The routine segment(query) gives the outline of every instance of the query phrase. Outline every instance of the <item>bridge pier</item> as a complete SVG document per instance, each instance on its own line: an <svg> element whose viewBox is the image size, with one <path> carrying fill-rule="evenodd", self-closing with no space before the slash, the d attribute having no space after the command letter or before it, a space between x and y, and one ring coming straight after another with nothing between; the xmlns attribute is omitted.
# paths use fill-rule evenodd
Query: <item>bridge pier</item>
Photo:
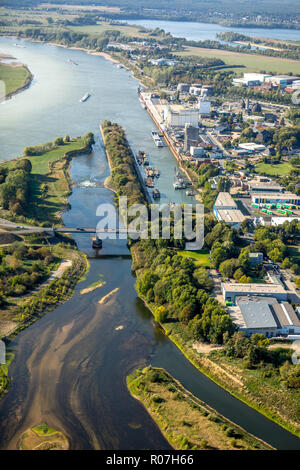
<svg viewBox="0 0 300 470"><path fill-rule="evenodd" d="M96 235L95 239L93 239L92 244L92 248L95 249L101 249L103 244L102 239L99 238L97 234Z"/></svg>

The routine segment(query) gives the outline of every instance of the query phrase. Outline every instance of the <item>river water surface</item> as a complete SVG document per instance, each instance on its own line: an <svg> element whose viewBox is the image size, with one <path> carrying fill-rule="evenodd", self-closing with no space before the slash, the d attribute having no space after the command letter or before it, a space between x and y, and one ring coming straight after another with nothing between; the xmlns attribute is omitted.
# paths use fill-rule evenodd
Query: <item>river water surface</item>
<svg viewBox="0 0 300 470"><path fill-rule="evenodd" d="M90 269L85 280L79 283L72 298L21 333L10 345L16 356L9 370L11 383L9 392L0 403L0 449L16 449L23 430L45 421L51 426L62 430L69 437L72 449L170 449L169 445L141 405L130 396L126 387L126 375L135 368L149 363L164 367L194 394L252 433L280 449L300 449L300 440L237 400L196 370L154 324L151 314L137 297L134 287L135 280L131 272L131 261L125 241L106 240L99 256L92 250L90 236L83 234L75 237L79 248L89 256ZM109 171L98 127L103 119L115 120L125 127L130 142L136 150L143 149L149 154L150 161L162 171L159 186L164 200L178 202L188 200L183 191L174 191L172 186L175 161L167 148L156 149L150 134L154 126L146 111L142 109L137 98L137 83L128 72L99 57L54 46L25 42L26 48L15 48L13 39L0 38L0 52L10 53L29 66L35 77L31 87L0 106L0 127L1 161L20 155L24 146L49 141L60 135L78 136L90 131L95 132L96 142L92 154L78 156L72 160L71 173L75 186L70 198L71 210L65 213L63 219L66 226L92 226L97 223L96 210L98 204L113 201L113 194L102 186ZM81 296L79 291L96 280L102 274L106 283L102 288ZM107 304L98 304L99 299L117 286L119 290ZM78 100L89 90L91 98L82 105ZM67 59L75 61L79 66L72 66Z"/></svg>
<svg viewBox="0 0 300 470"><path fill-rule="evenodd" d="M216 34L218 33L231 31L253 37L260 37L272 39L279 39L293 41L300 41L300 31L291 29L262 28L246 27L226 27L218 24L210 23L176 21L152 20L144 19L138 20L127 19L126 23L140 25L144 27L154 29L158 27L170 33L176 37L183 37L189 40L201 41L208 40L216 40Z"/></svg>

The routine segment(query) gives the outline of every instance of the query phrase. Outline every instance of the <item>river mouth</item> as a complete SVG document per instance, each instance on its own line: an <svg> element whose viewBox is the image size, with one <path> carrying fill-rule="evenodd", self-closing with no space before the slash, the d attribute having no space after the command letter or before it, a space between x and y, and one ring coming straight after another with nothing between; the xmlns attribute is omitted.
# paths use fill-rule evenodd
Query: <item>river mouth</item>
<svg viewBox="0 0 300 470"><path fill-rule="evenodd" d="M0 449L17 449L19 438L25 430L43 422L63 432L69 440L71 449L153 449L164 450L171 448L142 406L130 396L126 386L126 375L135 368L151 363L165 368L187 388L220 412L275 447L285 449L300 449L300 440L229 395L196 370L154 324L152 315L138 298L134 287L135 279L131 272L130 253L125 240L104 240L101 252L97 255L91 246L91 235L79 234L74 237L78 246L89 258L90 268L85 280L79 283L72 298L39 320L15 338L10 347L15 354L9 373L11 382L9 391L0 402ZM20 52L26 56L29 67L32 59L37 77L36 85L6 104L6 116L0 115L0 120L8 134L8 142L4 142L2 158L17 155L24 145L49 140L62 133L61 122L69 124L66 133L78 135L91 130L96 133L96 144L91 154L77 156L72 160L71 175L75 186L69 200L72 208L62 216L65 226L95 226L97 222L96 210L99 203L113 203L114 194L101 186L109 172L98 128L102 118L110 118L124 124L130 140L137 151L141 145L149 154L154 164L163 171L159 180L169 201L184 202L185 196L173 190L173 171L176 164L168 149L156 149L150 134L154 125L145 111L140 107L136 92L137 84L130 76L102 58L78 52L27 42L27 47ZM42 71L45 49L52 51L49 59L52 66L60 70L67 83L72 79L71 91L67 86L66 101L60 102L49 108L48 118L44 117L40 135L27 120L22 127L18 117L25 106L24 116L31 110L33 116L38 104L35 97L41 81L46 79ZM72 106L78 105L77 95L83 96L86 73L94 84L98 103L89 98L85 123L77 112L72 114ZM70 76L67 61L70 57L87 67L76 77ZM105 286L81 296L80 291L99 279L101 273ZM120 102L112 104L105 94L109 88L109 78L116 88ZM120 289L105 304L98 304L101 298L116 288ZM102 89L96 87L100 72L97 67L101 68L102 79L106 77ZM80 181L96 181L99 185L80 187ZM2 40L9 53L10 40ZM13 126L22 129L16 137ZM90 76L95 66L96 77ZM62 114L55 120L59 109Z"/></svg>

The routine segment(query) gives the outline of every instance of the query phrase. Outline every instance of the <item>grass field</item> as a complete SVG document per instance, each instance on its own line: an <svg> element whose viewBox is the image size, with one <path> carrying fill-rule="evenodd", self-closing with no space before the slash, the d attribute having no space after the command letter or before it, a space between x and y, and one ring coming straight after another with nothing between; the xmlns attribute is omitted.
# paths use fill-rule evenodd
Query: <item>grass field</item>
<svg viewBox="0 0 300 470"><path fill-rule="evenodd" d="M176 53L177 55L185 57L190 56L214 58L218 58L224 61L226 65L241 66L241 71L246 72L259 72L264 70L268 73L278 73L285 74L291 72L294 74L300 74L300 61L293 60L274 57L263 56L255 54L243 54L224 50L214 49L203 49L195 47L186 47L184 51ZM240 70L235 68L236 71Z"/></svg>
<svg viewBox="0 0 300 470"><path fill-rule="evenodd" d="M269 164L264 163L260 163L255 166L257 173L262 174L266 174L272 176L285 176L289 174L292 168L292 166L288 163Z"/></svg>
<svg viewBox="0 0 300 470"><path fill-rule="evenodd" d="M50 223L55 223L60 221L60 213L67 208L67 198L70 193L69 181L66 172L66 167L67 163L64 157L66 152L77 151L85 146L84 138L79 137L68 143L46 152L40 155L27 157L31 162L32 166L30 186L30 199L27 217L41 221L46 221ZM3 164L3 166L10 168L14 166L15 160Z"/></svg>
<svg viewBox="0 0 300 470"><path fill-rule="evenodd" d="M5 90L5 96L16 91L26 85L30 77L30 73L26 67L20 66L17 67L15 66L0 64L0 80L4 81L6 89Z"/></svg>
<svg viewBox="0 0 300 470"><path fill-rule="evenodd" d="M179 255L185 258L190 258L194 260L196 265L198 266L205 267L210 267L209 254L209 252L202 250L198 251L178 251Z"/></svg>
<svg viewBox="0 0 300 470"><path fill-rule="evenodd" d="M78 26L71 26L71 29L76 32L80 32L98 36L102 35L105 31L110 30L120 31L122 35L145 38L149 37L149 32L141 32L142 27L131 25L113 25L106 23L100 23L96 25ZM156 37L159 38L159 36Z"/></svg>

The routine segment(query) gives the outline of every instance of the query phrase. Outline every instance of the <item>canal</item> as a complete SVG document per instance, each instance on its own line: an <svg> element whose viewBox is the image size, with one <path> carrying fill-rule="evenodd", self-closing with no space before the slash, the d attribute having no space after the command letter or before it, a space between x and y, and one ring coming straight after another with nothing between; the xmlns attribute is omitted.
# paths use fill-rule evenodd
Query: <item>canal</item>
<svg viewBox="0 0 300 470"><path fill-rule="evenodd" d="M98 258L92 249L90 236L83 234L75 237L79 248L88 255L90 268L85 280L79 283L72 298L21 333L9 346L16 356L9 370L11 383L9 393L0 401L0 449L15 449L24 430L43 421L62 431L70 438L71 449L169 449L169 445L141 405L129 395L126 386L126 375L136 367L151 364L164 367L189 390L230 419L277 448L284 449L300 449L300 440L234 398L197 371L155 325L151 314L137 297L126 241L106 240ZM92 154L78 156L72 160L71 172L74 188L70 199L71 209L62 217L66 226L92 226L97 223L96 210L99 203L113 202L113 194L102 186L109 171L97 125L104 119L116 121L125 127L130 142L136 150L146 150L151 163L160 169L159 187L165 201L183 202L187 199L183 192L173 190L173 172L176 162L167 148L156 149L151 137L153 124L146 111L141 108L137 96L137 83L129 73L100 57L73 50L36 43L24 42L26 48L15 48L13 39L0 38L0 51L14 55L29 66L35 77L31 87L0 106L0 125L1 161L21 154L23 147L51 140L60 135L78 136L90 131L95 132L96 142ZM107 283L100 289L81 296L80 290L98 279L100 273ZM108 304L99 304L99 299L116 287L120 289ZM83 104L78 101L88 90L92 97ZM75 61L79 66L71 65L68 59Z"/></svg>

